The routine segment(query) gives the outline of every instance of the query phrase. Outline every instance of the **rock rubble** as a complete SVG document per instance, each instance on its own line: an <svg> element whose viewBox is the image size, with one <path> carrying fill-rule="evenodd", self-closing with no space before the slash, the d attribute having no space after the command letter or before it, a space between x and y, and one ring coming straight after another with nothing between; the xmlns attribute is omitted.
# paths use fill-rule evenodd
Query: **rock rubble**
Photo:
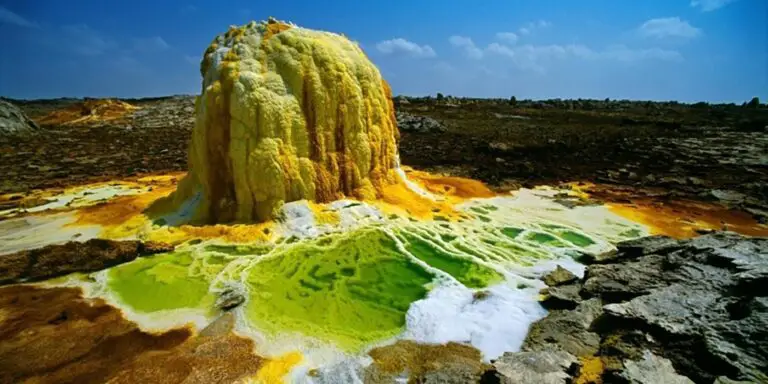
<svg viewBox="0 0 768 384"><path fill-rule="evenodd" d="M729 232L716 232L688 240L675 240L665 237L653 236L618 244L618 253L609 258L590 262L583 279L572 283L546 288L543 304L552 310L547 316L533 325L519 353L508 353L496 363L496 376L503 382L516 382L548 372L546 376L537 376L536 382L558 383L575 382L666 383L694 383L768 382L768 239L748 237ZM562 362L575 361L574 366L564 363L542 372L527 356L551 356L552 350L561 352ZM512 364L522 359L530 364ZM511 363L515 370L506 369Z"/></svg>

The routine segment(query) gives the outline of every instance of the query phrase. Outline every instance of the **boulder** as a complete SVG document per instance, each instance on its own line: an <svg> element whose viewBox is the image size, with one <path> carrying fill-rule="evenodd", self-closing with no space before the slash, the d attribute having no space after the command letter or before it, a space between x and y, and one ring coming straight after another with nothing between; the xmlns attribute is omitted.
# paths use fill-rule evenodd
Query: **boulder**
<svg viewBox="0 0 768 384"><path fill-rule="evenodd" d="M28 135L39 131L40 129L38 125L24 114L24 113L21 109L7 101L0 99L0 136Z"/></svg>
<svg viewBox="0 0 768 384"><path fill-rule="evenodd" d="M400 131L406 132L425 133L435 133L446 132L447 128L442 124L436 120L430 117L415 115L398 111L396 114L397 125Z"/></svg>
<svg viewBox="0 0 768 384"><path fill-rule="evenodd" d="M245 302L246 293L243 287L236 285L229 285L220 293L215 304L217 307L225 311L231 310L239 306Z"/></svg>
<svg viewBox="0 0 768 384"><path fill-rule="evenodd" d="M634 258L645 255L666 252L676 250L682 248L681 242L666 236L656 236L649 236L622 242L617 245L618 250L623 258Z"/></svg>
<svg viewBox="0 0 768 384"><path fill-rule="evenodd" d="M665 277L662 267L665 260L662 255L650 255L643 258L615 264L592 264L586 270L583 291L587 297L600 297L606 301L613 302L625 300L648 293L654 288L665 285Z"/></svg>
<svg viewBox="0 0 768 384"><path fill-rule="evenodd" d="M399 95L395 97L394 96L393 101L396 107L397 106L407 105L411 104L407 97L402 95Z"/></svg>
<svg viewBox="0 0 768 384"><path fill-rule="evenodd" d="M669 360L657 356L646 350L643 360L637 361L629 361L625 362L625 370L619 375L629 383L634 384L657 384L661 383L670 384L694 384L691 380L686 377L677 374Z"/></svg>
<svg viewBox="0 0 768 384"><path fill-rule="evenodd" d="M579 293L581 289L581 285L576 284L545 288L541 293L545 296L541 303L546 309L574 309L582 300Z"/></svg>
<svg viewBox="0 0 768 384"><path fill-rule="evenodd" d="M677 240L654 236L619 244L616 256L604 261L589 260L584 279L575 283L547 288L543 293L548 295L543 304L554 309L545 317L532 325L522 347L522 351L531 352L552 348L570 353L585 362L600 361L600 369L595 372L605 382L658 383L723 382L768 382L768 349L765 342L768 338L768 239L747 237L727 232L716 232L687 240Z"/></svg>
<svg viewBox="0 0 768 384"><path fill-rule="evenodd" d="M570 283L575 281L579 278L568 270L559 265L557 265L556 269L548 273L542 277L542 281L548 286L553 287Z"/></svg>
<svg viewBox="0 0 768 384"><path fill-rule="evenodd" d="M597 352L600 345L600 336L596 333L589 330L590 325L603 312L601 300L591 299L580 304L573 310L555 310L550 312L548 316L532 325L522 345L522 351L539 351L554 347L565 351L577 356L588 356Z"/></svg>
<svg viewBox="0 0 768 384"><path fill-rule="evenodd" d="M547 349L542 351L513 353L507 352L500 358L493 362L499 381L504 384L536 383L541 384L563 384L571 382L571 374L577 370L578 366L577 358L566 352L554 349Z"/></svg>
<svg viewBox="0 0 768 384"><path fill-rule="evenodd" d="M393 344L374 348L369 351L369 356L373 359L372 363L364 369L364 383L390 383L404 381L418 383L448 383L452 384L473 383L480 381L482 375L491 368L488 364L483 363L480 351L471 346L453 342L445 344L423 344L408 340L400 340Z"/></svg>

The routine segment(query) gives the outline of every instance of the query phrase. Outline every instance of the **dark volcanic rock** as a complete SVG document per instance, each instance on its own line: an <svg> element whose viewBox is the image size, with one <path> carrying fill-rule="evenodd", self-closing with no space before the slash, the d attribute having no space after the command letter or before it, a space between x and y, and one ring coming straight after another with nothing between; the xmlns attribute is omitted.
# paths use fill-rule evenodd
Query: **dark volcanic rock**
<svg viewBox="0 0 768 384"><path fill-rule="evenodd" d="M544 307L548 309L574 309L582 300L579 293L581 289L580 284L571 284L562 286L550 287L545 289L540 292L546 296L541 302Z"/></svg>
<svg viewBox="0 0 768 384"><path fill-rule="evenodd" d="M656 384L660 383L671 384L694 384L691 380L686 377L677 374L669 360L659 357L647 351L646 351L642 360L638 361L629 361L625 362L625 370L619 375L629 383L634 384Z"/></svg>
<svg viewBox="0 0 768 384"><path fill-rule="evenodd" d="M587 264L591 264L610 263L616 260L617 256L617 252L614 248L600 253L596 253L592 254L584 252L582 252L577 259L581 262Z"/></svg>
<svg viewBox="0 0 768 384"><path fill-rule="evenodd" d="M547 285L551 287L567 284L576 281L578 277L566 269L559 265L557 265L556 269L548 273L542 277L542 281Z"/></svg>
<svg viewBox="0 0 768 384"><path fill-rule="evenodd" d="M219 308L226 311L233 309L239 306L245 302L245 293L242 287L238 286L227 286L221 293L216 301L215 305Z"/></svg>
<svg viewBox="0 0 768 384"><path fill-rule="evenodd" d="M565 308L570 305L576 308L552 310L547 317L533 324L522 348L526 352L541 351L551 348L565 351L586 362L599 361L598 373L605 382L640 383L706 383L745 380L749 382L768 382L768 240L764 238L750 238L727 232L718 232L687 240L674 240L662 237L652 237L619 244L617 254L609 261L588 266L584 279L580 283L546 288L545 306Z"/></svg>
<svg viewBox="0 0 768 384"><path fill-rule="evenodd" d="M554 349L548 349L534 352L506 353L493 363L496 370L497 376L501 383L508 384L528 383L551 384L561 384L570 383L571 375L578 367L578 360L572 354Z"/></svg>
<svg viewBox="0 0 768 384"><path fill-rule="evenodd" d="M618 245L619 253L616 253L617 258L619 254L623 258L635 258L641 256L656 253L656 254L667 253L682 248L682 245L676 240L669 237L656 235L658 236L649 236L623 242Z"/></svg>
<svg viewBox="0 0 768 384"><path fill-rule="evenodd" d="M60 245L52 245L37 249L22 251L5 255L0 255L0 285L21 282L42 280L76 272L92 272L130 261L138 257L159 253L173 251L173 246L164 243L131 241L118 241L99 239L93 239L86 242L71 242Z"/></svg>
<svg viewBox="0 0 768 384"><path fill-rule="evenodd" d="M551 311L548 316L532 325L522 347L522 351L538 351L553 347L553 344L558 348L577 356L586 356L595 354L599 350L600 336L596 333L589 331L590 324L602 313L602 302L598 299L591 299L581 303L573 310L559 310Z"/></svg>
<svg viewBox="0 0 768 384"><path fill-rule="evenodd" d="M663 267L665 260L664 256L654 254L649 256L616 264L595 264L588 267L585 273L585 280L583 288L584 294L589 297L600 297L609 302L614 302L628 299L648 293L653 288L665 285Z"/></svg>
<svg viewBox="0 0 768 384"><path fill-rule="evenodd" d="M414 115L403 112L396 112L396 119L398 128L402 131L408 132L425 133L445 132L448 129L436 120L430 117Z"/></svg>
<svg viewBox="0 0 768 384"><path fill-rule="evenodd" d="M722 311L719 304L721 297L718 293L704 290L691 290L688 286L676 284L667 288L656 290L647 295L641 296L624 303L607 305L603 308L610 315L627 319L640 320L645 324L657 327L672 335L687 335L692 336L701 333L704 329L704 324L712 320L710 316L719 317L714 311Z"/></svg>

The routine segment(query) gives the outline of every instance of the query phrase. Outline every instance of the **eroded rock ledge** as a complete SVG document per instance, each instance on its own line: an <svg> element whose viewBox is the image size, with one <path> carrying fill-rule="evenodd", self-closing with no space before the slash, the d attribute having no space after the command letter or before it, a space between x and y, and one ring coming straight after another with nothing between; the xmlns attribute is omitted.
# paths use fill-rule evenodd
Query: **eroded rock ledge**
<svg viewBox="0 0 768 384"><path fill-rule="evenodd" d="M768 381L768 281L768 239L743 237L729 232L719 232L683 241L656 236L621 243L616 254L591 262L583 279L570 283L568 279L549 277L548 281L554 285L546 289L543 304L552 310L548 316L533 325L520 353L508 353L494 363L500 382L517 383L522 376L543 383L685 383L764 382Z"/></svg>
<svg viewBox="0 0 768 384"><path fill-rule="evenodd" d="M51 245L37 249L20 251L12 254L0 255L0 285L24 282L39 281L77 272L93 272L127 262L139 257L172 251L174 247L165 243L137 241L133 240L119 241L100 239L92 239L85 242L70 242L58 245Z"/></svg>

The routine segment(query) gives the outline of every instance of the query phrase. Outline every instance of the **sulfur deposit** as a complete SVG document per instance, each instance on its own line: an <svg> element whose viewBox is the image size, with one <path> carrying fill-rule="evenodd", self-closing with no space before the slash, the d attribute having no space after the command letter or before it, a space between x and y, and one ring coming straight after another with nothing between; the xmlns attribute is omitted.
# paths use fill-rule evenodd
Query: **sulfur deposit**
<svg viewBox="0 0 768 384"><path fill-rule="evenodd" d="M226 33L217 36L205 52L201 65L202 93L196 101L196 121L189 153L189 174L169 200L162 203L178 209L185 201L198 201L191 218L201 223L262 221L273 217L284 203L303 199L326 202L348 197L359 199L374 199L381 196L383 187L396 182L397 131L390 88L357 44L340 35L307 29L270 19L269 21L230 28Z"/></svg>
<svg viewBox="0 0 768 384"><path fill-rule="evenodd" d="M0 342L0 382L36 380L43 375L74 382L368 382L476 382L494 369L504 375L550 374L545 365L555 365L557 379L576 361L581 361L580 381L597 380L611 362L591 353L510 355L544 332L528 333L530 325L547 314L539 301L582 302L573 284L545 288L547 272L557 268L570 281L585 273L584 261L620 259L617 243L655 233L683 236L720 224L745 233L757 224L703 206L665 202L661 209L652 200L600 206L586 191L586 184L495 192L479 181L398 167L397 134L389 88L358 46L341 36L270 20L233 28L213 41L201 62L202 92L196 101L196 122L189 151L189 173L148 176L0 198L0 240L0 284L35 281L35 285L0 288L0 318L0 334L19 338ZM73 116L116 116L120 104L106 109L69 109ZM590 275L615 268L616 262L591 266ZM35 354L49 357L31 365ZM691 219L681 225L681 212Z"/></svg>
<svg viewBox="0 0 768 384"><path fill-rule="evenodd" d="M36 121L42 125L87 125L103 123L125 119L140 108L125 102L114 99L89 99L82 102L76 103L64 109L53 111Z"/></svg>

